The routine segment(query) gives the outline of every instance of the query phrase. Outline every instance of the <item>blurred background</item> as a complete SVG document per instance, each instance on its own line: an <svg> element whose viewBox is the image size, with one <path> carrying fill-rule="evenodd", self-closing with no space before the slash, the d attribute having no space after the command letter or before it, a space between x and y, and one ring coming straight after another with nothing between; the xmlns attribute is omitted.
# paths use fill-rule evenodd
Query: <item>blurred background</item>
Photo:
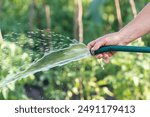
<svg viewBox="0 0 150 117"><path fill-rule="evenodd" d="M90 99L104 99L108 100L113 99L150 99L150 54L123 53L117 53L111 60L110 64L104 66L104 70L95 58L89 58L74 62L64 66L54 68L44 72L39 72L9 85L5 88L0 89L0 99L61 99L59 100L68 99L76 100L81 99L85 100ZM140 10L147 4L149 0L0 0L0 28L3 36L12 32L24 34L30 31L33 31L39 29L49 30L72 38L76 38L80 42L87 43L95 39L108 33L115 32L120 29L135 17ZM23 49L17 47L16 52L13 56L13 60L11 54L7 54L7 59L3 60L2 51L0 51L0 60L2 60L0 68L0 80L9 72L7 68L10 68L15 71L20 64L24 55ZM146 46L150 46L150 35L148 34L137 41L133 43L133 45ZM27 54L26 57L25 62L30 62L30 58ZM21 44L25 39L18 40ZM13 65L14 62L18 64ZM10 51L11 53L11 45L10 47Z"/></svg>

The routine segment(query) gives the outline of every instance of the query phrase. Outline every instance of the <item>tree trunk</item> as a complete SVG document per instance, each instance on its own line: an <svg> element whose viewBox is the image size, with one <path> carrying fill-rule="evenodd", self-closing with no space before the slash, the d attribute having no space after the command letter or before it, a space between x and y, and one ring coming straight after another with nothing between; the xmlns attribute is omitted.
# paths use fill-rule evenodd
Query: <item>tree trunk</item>
<svg viewBox="0 0 150 117"><path fill-rule="evenodd" d="M47 25L47 29L50 30L51 25L50 12L50 7L47 5L45 5L45 12Z"/></svg>
<svg viewBox="0 0 150 117"><path fill-rule="evenodd" d="M121 13L120 4L120 0L115 0L115 4L116 8L117 17L119 25L119 29L121 29L123 25L122 17Z"/></svg>
<svg viewBox="0 0 150 117"><path fill-rule="evenodd" d="M40 12L37 6L38 2L37 0L32 0L32 2L29 8L30 12L29 10L29 26L30 30L33 30L34 25L39 29L42 27L41 22L40 16Z"/></svg>
<svg viewBox="0 0 150 117"><path fill-rule="evenodd" d="M134 18L137 16L137 12L134 0L129 0L131 8ZM139 44L142 42L142 38L140 36L137 41Z"/></svg>
<svg viewBox="0 0 150 117"><path fill-rule="evenodd" d="M74 24L75 22L74 27L74 37L79 39L79 42L83 42L83 28L82 17L83 11L82 4L82 0L75 0L75 11Z"/></svg>
<svg viewBox="0 0 150 117"><path fill-rule="evenodd" d="M132 11L134 17L138 16L137 15L137 12L134 0L129 0Z"/></svg>
<svg viewBox="0 0 150 117"><path fill-rule="evenodd" d="M48 34L51 30L51 17L50 6L45 2L47 1L43 0L43 6L45 10L45 16L47 24L47 30L46 30ZM52 49L52 44L51 43L52 39L50 36L48 39L47 37L47 41L46 39L49 49Z"/></svg>
<svg viewBox="0 0 150 117"><path fill-rule="evenodd" d="M79 42L83 42L83 30L82 15L82 11L83 13L82 6L82 0L75 0L75 8L74 23L74 37L77 39L79 39ZM84 100L82 99L84 99L83 92L83 81L84 80L80 79L79 91L80 95L80 99Z"/></svg>
<svg viewBox="0 0 150 117"><path fill-rule="evenodd" d="M0 29L0 43L4 42L3 41L3 39L2 34Z"/></svg>
<svg viewBox="0 0 150 117"><path fill-rule="evenodd" d="M35 2L36 1L32 0L32 2L30 6L29 7L29 27L31 31L33 28L33 24L35 17Z"/></svg>
<svg viewBox="0 0 150 117"><path fill-rule="evenodd" d="M4 1L0 0L0 14L2 11L2 5L3 7L2 2Z"/></svg>

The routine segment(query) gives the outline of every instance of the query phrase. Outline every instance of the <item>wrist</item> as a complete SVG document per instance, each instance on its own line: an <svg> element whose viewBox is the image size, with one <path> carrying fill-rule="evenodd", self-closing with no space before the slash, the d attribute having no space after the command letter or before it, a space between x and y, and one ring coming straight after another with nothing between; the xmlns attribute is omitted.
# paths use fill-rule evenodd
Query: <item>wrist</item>
<svg viewBox="0 0 150 117"><path fill-rule="evenodd" d="M129 33L124 33L124 32L120 30L121 31L116 32L118 33L119 40L118 41L120 45L127 45L133 41L134 40L130 35Z"/></svg>

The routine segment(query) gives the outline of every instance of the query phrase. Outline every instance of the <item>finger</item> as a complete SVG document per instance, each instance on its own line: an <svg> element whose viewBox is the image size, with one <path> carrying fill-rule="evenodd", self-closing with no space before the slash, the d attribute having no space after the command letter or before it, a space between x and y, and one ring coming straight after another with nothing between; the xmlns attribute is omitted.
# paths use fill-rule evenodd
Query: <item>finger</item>
<svg viewBox="0 0 150 117"><path fill-rule="evenodd" d="M108 57L109 58L105 58L104 61L107 65L110 61L110 58Z"/></svg>
<svg viewBox="0 0 150 117"><path fill-rule="evenodd" d="M109 53L103 53L103 58L105 63L108 64L110 60L110 58L108 54Z"/></svg>
<svg viewBox="0 0 150 117"><path fill-rule="evenodd" d="M109 57L112 57L112 54L111 53L107 53Z"/></svg>
<svg viewBox="0 0 150 117"><path fill-rule="evenodd" d="M112 57L113 55L113 53L109 52L107 53L109 57Z"/></svg>
<svg viewBox="0 0 150 117"><path fill-rule="evenodd" d="M92 48L93 51L94 49L94 51L99 49L99 48L105 44L106 43L102 40L100 41L97 42L97 44L96 42Z"/></svg>
<svg viewBox="0 0 150 117"><path fill-rule="evenodd" d="M107 52L108 56L111 57L117 52Z"/></svg>
<svg viewBox="0 0 150 117"><path fill-rule="evenodd" d="M98 59L104 58L103 57L103 55L101 54L94 56Z"/></svg>
<svg viewBox="0 0 150 117"><path fill-rule="evenodd" d="M87 48L91 49L95 44L96 42L96 40L95 40L91 42L87 45Z"/></svg>
<svg viewBox="0 0 150 117"><path fill-rule="evenodd" d="M104 51L103 56L104 59L109 57L107 53L106 54Z"/></svg>

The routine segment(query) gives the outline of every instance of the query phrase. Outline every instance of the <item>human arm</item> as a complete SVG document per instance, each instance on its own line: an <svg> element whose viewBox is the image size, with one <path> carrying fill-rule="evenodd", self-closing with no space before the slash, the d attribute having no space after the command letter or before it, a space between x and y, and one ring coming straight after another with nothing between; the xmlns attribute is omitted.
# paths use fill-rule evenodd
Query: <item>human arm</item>
<svg viewBox="0 0 150 117"><path fill-rule="evenodd" d="M96 50L102 46L111 45L126 45L135 40L139 37L140 37L150 32L150 3L148 3L141 11L137 16L137 17L130 22L124 27L119 31L117 32L105 35L104 36L97 39L89 43L88 46L89 49ZM109 62L109 58L114 54L111 52L107 52L109 53L104 53L97 55L96 54L96 58L103 58L107 64Z"/></svg>

